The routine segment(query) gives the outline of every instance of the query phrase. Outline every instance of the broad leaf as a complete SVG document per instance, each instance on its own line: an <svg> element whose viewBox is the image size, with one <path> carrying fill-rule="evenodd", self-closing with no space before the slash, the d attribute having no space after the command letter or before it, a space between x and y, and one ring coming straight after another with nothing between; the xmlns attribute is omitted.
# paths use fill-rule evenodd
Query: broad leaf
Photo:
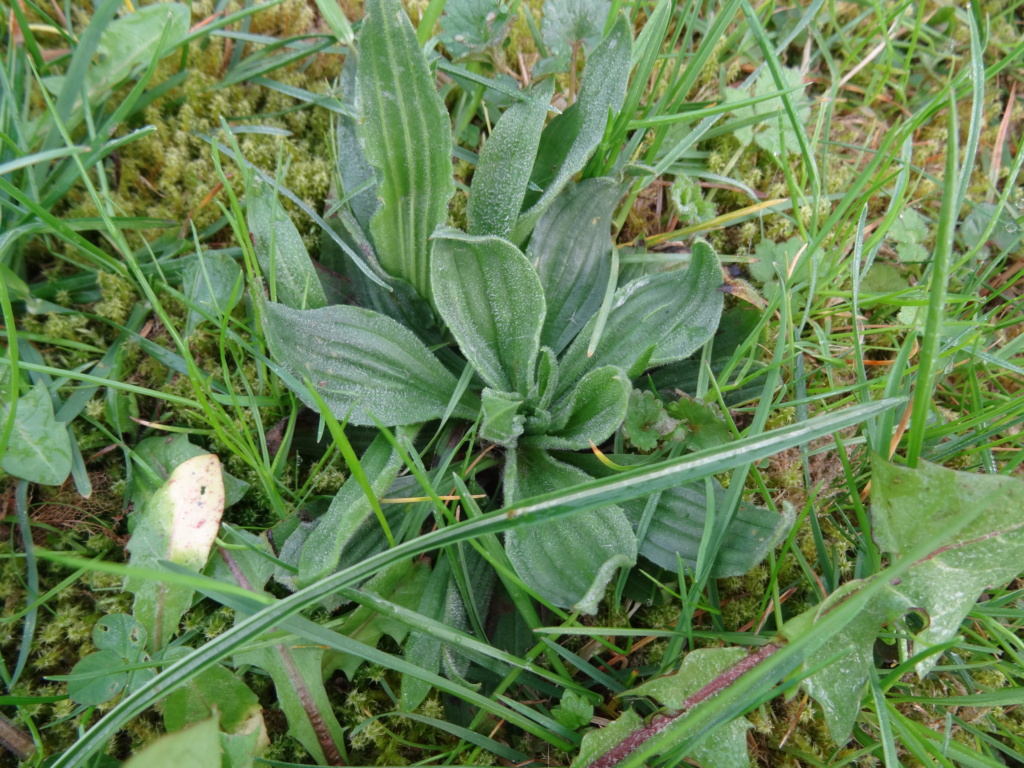
<svg viewBox="0 0 1024 768"><path fill-rule="evenodd" d="M137 520L132 537L127 546L130 556L129 565L147 568L160 568L160 560L167 560L198 572L205 566L218 531L225 504L223 483L219 458L212 454L206 454L185 461L174 470L168 480L146 503ZM124 582L124 589L134 593L133 614L147 628L152 650L162 649L176 632L179 621L190 606L193 593L192 588L130 575Z"/></svg>
<svg viewBox="0 0 1024 768"><path fill-rule="evenodd" d="M505 111L495 125L482 149L473 179L467 206L468 232L473 235L492 235L506 238L511 235L525 197L547 111L545 107L553 95L554 78L535 88L534 99L515 103Z"/></svg>
<svg viewBox="0 0 1024 768"><path fill-rule="evenodd" d="M380 572L360 587L360 591L373 593L398 606L414 609L419 605L431 572L425 561L404 560ZM410 631L409 625L393 617L381 614L366 606L358 606L336 630L341 634L374 648L385 634L401 645ZM364 662L363 658L353 654L338 653L328 654L324 664L327 670L340 669L351 680Z"/></svg>
<svg viewBox="0 0 1024 768"><path fill-rule="evenodd" d="M591 371L578 382L575 388L555 405L552 422L545 435L530 438L530 446L561 450L579 450L604 441L621 425L625 416L632 384L623 370L612 366L606 366Z"/></svg>
<svg viewBox="0 0 1024 768"><path fill-rule="evenodd" d="M187 434L173 434L166 436L158 436L145 439L136 445L134 452L137 462L145 465L145 469L132 472L132 485L131 498L135 511L141 510L146 502L171 475L175 468L187 460L199 456L207 455L207 451L196 445L190 443ZM241 500L249 488L249 484L221 470L225 492L225 507L229 507ZM153 478L150 473L156 474Z"/></svg>
<svg viewBox="0 0 1024 768"><path fill-rule="evenodd" d="M543 41L553 56L566 56L574 46L584 45L590 50L599 43L611 5L610 0L547 0L543 5L543 17L541 31Z"/></svg>
<svg viewBox="0 0 1024 768"><path fill-rule="evenodd" d="M195 768L222 768L220 746L220 734L216 718L210 718L183 730L162 736L134 755L123 764L124 768L165 768L172 766Z"/></svg>
<svg viewBox="0 0 1024 768"><path fill-rule="evenodd" d="M306 540L299 561L298 586L305 586L327 576L337 568L342 550L350 540L361 532L364 522L373 517L373 508L363 488L355 478L350 476L335 496L328 511L319 519L315 533ZM376 497L380 498L393 482L404 465L398 453L384 436L378 436L360 459L360 465Z"/></svg>
<svg viewBox="0 0 1024 768"><path fill-rule="evenodd" d="M326 306L327 302L323 288L300 234L280 203L274 188L254 176L247 188L247 220L253 241L253 245L261 270L271 286L271 294L281 303L294 309L314 309Z"/></svg>
<svg viewBox="0 0 1024 768"><path fill-rule="evenodd" d="M560 363L561 390L596 366L617 365L633 376L639 375L644 367L651 367L683 359L698 349L717 328L723 305L723 294L718 290L722 280L718 259L710 245L698 240L693 246L690 266L685 270L677 270L639 277L617 291L603 334L592 357L587 357L587 348L596 319L590 321L567 350Z"/></svg>
<svg viewBox="0 0 1024 768"><path fill-rule="evenodd" d="M708 683L746 657L747 651L742 648L706 648L693 651L686 656L678 671L671 675L651 680L629 692L633 695L650 697L664 705L670 712L684 709L688 698ZM713 735L688 754L698 765L716 768L749 768L750 760L747 751L746 731L751 727L749 722L741 718L718 727ZM579 759L573 762L574 768L580 768L588 763L590 759ZM632 725L630 732L643 724L630 717L626 722ZM627 736L619 730L620 741Z"/></svg>
<svg viewBox="0 0 1024 768"><path fill-rule="evenodd" d="M431 267L435 303L439 312L455 337L463 354L489 386L498 390L528 394L534 382L534 373L545 310L544 295L537 275L522 252L508 241L497 237L472 237L449 229L435 239Z"/></svg>
<svg viewBox="0 0 1024 768"><path fill-rule="evenodd" d="M506 535L506 552L520 578L545 599L559 606L591 614L596 612L607 585L619 568L633 566L637 557L636 540L628 521L619 507L609 506L576 515L571 519L554 521L509 531ZM552 492L584 482L591 478L582 471L553 459L545 450L521 449L509 451L506 458L505 503L510 506L520 499Z"/></svg>
<svg viewBox="0 0 1024 768"><path fill-rule="evenodd" d="M207 316L212 317L215 322L227 316L241 299L244 292L244 284L241 267L234 259L222 252L208 252L197 253L196 262L186 271L183 281L183 293L190 304L186 326L186 333L191 334L199 324L207 320Z"/></svg>
<svg viewBox="0 0 1024 768"><path fill-rule="evenodd" d="M499 44L504 38L507 28L513 17L509 4L501 0L448 0L444 6L444 15L441 20L442 32L440 40L452 55L457 58L472 54L482 53L489 47Z"/></svg>
<svg viewBox="0 0 1024 768"><path fill-rule="evenodd" d="M640 554L663 568L676 571L680 559L690 570L696 567L699 549L707 521L708 501L703 484L678 486L662 492L640 545ZM716 578L742 575L762 561L770 550L788 533L794 522L793 508L787 506L781 515L742 501L729 525L715 560L711 575ZM635 529L641 524L647 500L639 499L623 504L624 511ZM720 508L728 495L717 481L712 480L715 502Z"/></svg>
<svg viewBox="0 0 1024 768"><path fill-rule="evenodd" d="M537 200L527 199L528 210L521 215L511 239L518 244L524 242L541 215L574 174L582 170L602 140L610 112L615 113L622 107L631 66L631 37L630 26L625 16L619 16L609 34L588 57L577 102L549 124L542 135L541 145L531 179L543 192Z"/></svg>
<svg viewBox="0 0 1024 768"><path fill-rule="evenodd" d="M359 39L358 86L363 118L358 131L367 159L377 172L380 207L371 221L371 232L381 265L391 275L406 281L422 296L430 299L428 237L445 222L448 202L454 190L451 161L452 141L448 112L436 90L419 42L399 0L376 0L367 4Z"/></svg>
<svg viewBox="0 0 1024 768"><path fill-rule="evenodd" d="M783 154L783 143L787 153L799 153L800 143L795 128L786 112L781 95L776 99L772 99L748 106L735 108L734 113L740 121L751 119L759 120L753 125L743 125L735 130L734 135L744 145L755 142L762 148L776 156ZM801 130L810 118L811 108L810 102L801 91L789 94ZM768 97L779 92L772 77L763 72L754 85L754 97ZM783 67L782 72L785 89L801 89L805 87L800 70ZM726 103L743 101L749 99L749 93L739 89L727 88L725 92Z"/></svg>
<svg viewBox="0 0 1024 768"><path fill-rule="evenodd" d="M447 556L441 556L431 574L415 610L420 614L438 620L443 620L451 575L451 563ZM439 673L441 665L442 642L433 635L423 632L413 631L406 645L405 655L406 660L430 672ZM429 693L431 688L427 682L407 674L402 677L401 695L402 709L406 711L412 711L420 705Z"/></svg>
<svg viewBox="0 0 1024 768"><path fill-rule="evenodd" d="M219 716L220 728L226 732L233 733L256 726L266 736L259 699L240 678L223 666L216 665L199 677L174 690L165 701L163 712L165 726L169 732L178 731L193 723L214 716ZM259 718L257 723L252 722L254 718Z"/></svg>
<svg viewBox="0 0 1024 768"><path fill-rule="evenodd" d="M445 412L457 384L455 377L435 358L414 333L387 316L354 306L334 306L316 310L297 311L278 304L266 303L263 316L266 340L271 354L293 377L286 383L305 404L317 411L317 406L304 383L308 379L338 419L348 418L350 423L367 426L374 425L374 417L389 426L417 423L441 417ZM475 418L476 412L468 395L454 408L453 415L459 418Z"/></svg>
<svg viewBox="0 0 1024 768"><path fill-rule="evenodd" d="M824 643L803 664L808 671L815 670L801 684L820 703L832 737L840 745L847 740L860 709L862 696L874 661L874 644L883 625L898 622L911 611L919 614L927 626L915 632L910 652L914 656L952 639L985 588L1003 584L1017 576L1024 561L1024 483L1013 477L958 472L923 462L914 470L897 467L876 458L873 462L872 511L875 537L880 547L896 557L922 546L944 529L952 532L946 543L928 557L919 560L899 579L888 579L884 570L870 580L850 582L839 589L820 605L786 624L785 635L792 638L809 631L816 619L875 580L887 582L850 623ZM921 676L931 670L934 657L920 661L916 669Z"/></svg>
<svg viewBox="0 0 1024 768"><path fill-rule="evenodd" d="M150 662L150 656L145 650L148 637L145 627L133 617L121 612L101 617L94 626L92 634L94 645L100 650L84 657L73 668L68 684L68 694L73 701L87 705L97 705L109 700L126 688L131 691L145 683L156 674L152 669L127 670L123 668Z"/></svg>
<svg viewBox="0 0 1024 768"><path fill-rule="evenodd" d="M13 426L0 466L7 473L31 482L47 485L61 485L68 478L72 463L71 441L66 423L56 421L51 396L43 382L38 381L29 392L18 398ZM3 403L0 407L0 424L6 425L10 409L9 403Z"/></svg>
<svg viewBox="0 0 1024 768"><path fill-rule="evenodd" d="M558 196L536 224L526 253L539 274L548 309L540 342L559 354L599 309L609 280L612 248L611 217L623 191L622 185L612 179L603 177L585 180L568 188Z"/></svg>

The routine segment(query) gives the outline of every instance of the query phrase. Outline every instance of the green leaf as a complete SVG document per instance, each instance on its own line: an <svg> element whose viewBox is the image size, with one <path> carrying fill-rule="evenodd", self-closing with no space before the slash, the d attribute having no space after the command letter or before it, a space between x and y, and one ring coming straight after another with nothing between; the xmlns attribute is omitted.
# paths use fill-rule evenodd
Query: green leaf
<svg viewBox="0 0 1024 768"><path fill-rule="evenodd" d="M814 671L801 684L820 704L832 738L839 744L846 742L861 708L861 701L874 659L874 644L883 625L899 622L907 613L918 613L927 625L914 633L909 653L916 656L952 639L983 591L1018 576L1024 556L1024 484L1018 478L958 472L923 462L915 470L893 466L876 457L873 461L872 504L873 533L880 547L898 558L947 531L946 544L913 564L899 579L890 579L884 570L872 578L843 585L818 606L786 624L785 635L793 639L807 633L826 612L881 579L884 583L850 623L831 637L804 662L805 669ZM917 663L917 673L924 676L933 667L933 656Z"/></svg>
<svg viewBox="0 0 1024 768"><path fill-rule="evenodd" d="M451 576L451 563L447 556L441 556L431 573L416 608L417 613L438 620L443 620ZM419 667L435 674L439 672L441 667L442 641L428 632L412 631L405 649L405 659ZM405 674L402 679L401 694L402 710L411 711L418 707L430 692L430 685L424 680Z"/></svg>
<svg viewBox="0 0 1024 768"><path fill-rule="evenodd" d="M553 78L531 90L531 101L517 102L508 108L495 125L482 149L473 179L467 206L468 232L473 235L492 235L506 238L510 236L522 206L527 190L547 112L546 106L553 94L554 82Z"/></svg>
<svg viewBox="0 0 1024 768"><path fill-rule="evenodd" d="M687 447L692 450L702 450L726 444L732 440L733 436L728 426L713 408L693 398L684 395L677 401L669 404L666 409L669 416L679 421L689 432Z"/></svg>
<svg viewBox="0 0 1024 768"><path fill-rule="evenodd" d="M602 140L609 117L622 107L631 66L631 35L629 23L625 16L619 16L609 34L588 57L577 103L550 122L542 135L540 148L531 179L543 192L538 199L532 200L527 196L528 210L520 216L512 236L513 242L521 243L526 240L539 218L574 174L582 170Z"/></svg>
<svg viewBox="0 0 1024 768"><path fill-rule="evenodd" d="M325 652L323 648L279 643L273 646L263 647L237 654L234 659L235 666L250 664L266 671L274 683L277 702L287 718L289 735L298 740L320 765L343 765L344 732L333 712L331 701L324 687L322 665Z"/></svg>
<svg viewBox="0 0 1024 768"><path fill-rule="evenodd" d="M294 309L315 309L327 306L327 300L321 283L298 230L280 203L272 186L253 175L246 191L247 219L260 269L270 283L272 298Z"/></svg>
<svg viewBox="0 0 1024 768"><path fill-rule="evenodd" d="M391 275L406 281L424 298L430 298L428 237L445 222L448 202L454 190L451 161L452 141L448 112L436 89L421 47L399 0L377 0L367 4L359 39L358 83L362 117L358 132L368 161L376 169L381 205L371 221L371 232L381 265Z"/></svg>
<svg viewBox="0 0 1024 768"><path fill-rule="evenodd" d="M279 304L266 303L263 316L265 336L271 355L293 378L285 384L306 404L316 411L316 405L303 382L307 378L337 418L359 425L372 426L375 418L389 426L417 423L442 417L457 384L455 377L435 358L414 333L387 316L354 306L334 306L316 310L298 311ZM467 395L453 410L456 418L475 418L477 410Z"/></svg>
<svg viewBox="0 0 1024 768"><path fill-rule="evenodd" d="M75 702L86 705L97 705L110 700L126 687L133 690L153 677L154 671L146 669L131 671L122 670L124 667L150 662L150 656L145 651L148 635L144 626L134 618L126 614L117 613L102 617L93 627L93 641L99 651L86 656L75 665L68 681L68 694Z"/></svg>
<svg viewBox="0 0 1024 768"><path fill-rule="evenodd" d="M130 556L129 565L147 568L160 568L160 560L168 560L198 572L205 566L218 531L224 508L224 490L219 459L212 453L187 460L175 468L168 480L148 501L138 517L133 534L127 546ZM124 581L124 589L134 593L133 614L147 629L152 650L162 649L176 632L179 621L191 604L193 589L146 578L130 576Z"/></svg>
<svg viewBox="0 0 1024 768"><path fill-rule="evenodd" d="M545 435L530 438L530 444L535 447L562 450L586 449L607 439L622 423L626 413L631 387L631 383L623 370L612 366L606 366L591 371L579 381L574 389L555 403L553 420Z"/></svg>
<svg viewBox="0 0 1024 768"><path fill-rule="evenodd" d="M342 192L349 197L348 205L363 231L368 232L370 228L370 221L378 206L374 169L370 166L358 138L357 120L347 115L337 115L336 141L338 153L338 168L342 181ZM339 86L343 103L350 108L353 114L360 114L359 92L357 79L358 63L357 50L350 49L345 58L339 78ZM357 191L369 183L368 187L353 195ZM356 269L358 273L362 274L362 270ZM349 256L342 256L347 261Z"/></svg>
<svg viewBox="0 0 1024 768"><path fill-rule="evenodd" d="M783 140L786 153L800 153L800 142L792 123L786 113L781 97L748 106L736 108L733 113L739 121L756 120L755 125L746 125L736 128L734 135L745 146L754 141L763 149L778 157L783 154ZM810 119L811 107L810 102L803 93L805 86L802 73L797 69L783 67L781 70L784 82L784 90L795 89L790 95L797 118L802 126ZM754 84L754 97L768 97L778 92L774 80L763 73ZM725 93L725 103L733 103L749 99L749 93L740 89L726 88Z"/></svg>
<svg viewBox="0 0 1024 768"><path fill-rule="evenodd" d="M558 706L552 708L552 714L559 723L570 730L577 730L590 722L593 716L594 708L587 699L571 690L567 690L563 695Z"/></svg>
<svg viewBox="0 0 1024 768"><path fill-rule="evenodd" d="M523 433L525 417L520 411L523 405L523 398L517 393L508 393L485 388L482 393L482 412L483 418L480 429L480 438L511 448L515 447L518 437Z"/></svg>
<svg viewBox="0 0 1024 768"><path fill-rule="evenodd" d="M431 572L426 562L405 560L381 571L360 587L360 592L371 592L396 605L410 609L416 609L423 595ZM374 648L384 635L388 635L401 646L410 631L409 625L393 617L381 614L366 606L358 606L336 630L341 634ZM339 653L329 654L326 660L327 670L340 669L351 680L365 660L361 656Z"/></svg>
<svg viewBox="0 0 1024 768"><path fill-rule="evenodd" d="M206 252L198 253L196 262L186 270L183 282L183 292L190 305L186 326L186 334L191 334L199 324L205 321L208 314L216 321L227 316L242 298L244 287L241 268L235 260L223 252Z"/></svg>
<svg viewBox="0 0 1024 768"><path fill-rule="evenodd" d="M634 389L630 396L623 428L624 435L634 447L640 451L647 452L654 450L664 440L683 441L686 437L686 429L680 427L678 420L671 418L660 399L653 392Z"/></svg>
<svg viewBox="0 0 1024 768"><path fill-rule="evenodd" d="M615 720L603 728L593 729L586 733L583 737L579 752L571 763L572 768L583 768L605 754L635 731L644 725L644 720L631 709L627 709Z"/></svg>
<svg viewBox="0 0 1024 768"><path fill-rule="evenodd" d="M454 58L460 58L470 54L481 54L488 48L500 44L513 17L510 6L502 0L448 0L444 6L444 15L441 20L442 33L439 38Z"/></svg>
<svg viewBox="0 0 1024 768"><path fill-rule="evenodd" d="M569 187L557 196L538 221L531 238L527 252L529 259L536 269L544 292L548 309L540 342L560 354L600 306L609 280L611 260L611 217L623 191L622 185L610 178L586 179Z"/></svg>
<svg viewBox="0 0 1024 768"><path fill-rule="evenodd" d="M165 701L163 714L165 726L168 732L178 731L195 722L218 716L221 729L228 733L244 732L255 725L257 729L265 731L259 699L240 678L223 666L216 665L201 676L174 690ZM258 717L258 723L251 722Z"/></svg>
<svg viewBox="0 0 1024 768"><path fill-rule="evenodd" d="M73 83L82 93L83 87L90 104L96 103L103 94L114 89L151 61L164 32L168 28L165 47L155 55L162 57L170 53L187 34L191 20L189 6L179 3L160 3L139 8L111 22L102 33L93 63L87 68L84 83ZM66 78L62 74L43 78L43 83L52 94L59 95L65 86Z"/></svg>
<svg viewBox="0 0 1024 768"><path fill-rule="evenodd" d="M34 483L57 486L66 480L71 470L72 460L71 443L66 424L55 420L52 398L43 381L37 381L31 389L17 400L12 432L0 464L0 468L11 475ZM0 424L6 424L10 410L10 403L3 403L0 407Z"/></svg>
<svg viewBox="0 0 1024 768"><path fill-rule="evenodd" d="M677 570L679 559L688 568L695 569L702 537L707 524L708 500L703 483L673 487L662 492L640 545L640 555L671 572ZM795 519L792 508L786 506L782 515L746 502L741 502L729 525L715 559L711 576L718 578L743 575L764 559L769 551L788 533ZM623 503L624 512L634 528L638 528L643 518L647 499L640 499ZM711 480L716 506L722 509L728 494L717 481Z"/></svg>
<svg viewBox="0 0 1024 768"><path fill-rule="evenodd" d="M108 701L118 695L128 683L128 671L120 671L125 664L121 656L111 650L102 650L87 655L75 664L71 673L71 679L67 680L69 697L77 703L88 706L98 705Z"/></svg>
<svg viewBox="0 0 1024 768"><path fill-rule="evenodd" d="M576 338L561 360L560 378L563 388L597 366L614 365L636 376L634 367L653 345L648 365L653 367L683 359L700 347L716 330L722 310L724 296L718 289L722 281L718 259L710 245L699 239L693 244L691 264L688 268L639 277L617 291L604 331L592 357L587 357L587 349L595 319L591 321Z"/></svg>
<svg viewBox="0 0 1024 768"><path fill-rule="evenodd" d="M431 267L435 304L459 345L462 352L487 384L494 389L528 395L532 386L545 310L544 294L536 273L522 252L508 241L497 237L473 237L449 229L435 238Z"/></svg>
<svg viewBox="0 0 1024 768"><path fill-rule="evenodd" d="M607 506L577 515L570 520L558 520L509 531L506 535L506 552L520 578L544 598L558 606L592 614L596 612L607 585L620 567L629 567L636 563L637 550L635 535L620 507ZM585 472L553 459L546 451L520 448L508 452L506 462L506 505L511 506L521 499L559 490L591 479Z"/></svg>
<svg viewBox="0 0 1024 768"><path fill-rule="evenodd" d="M188 766L188 768L221 768L220 734L216 718L211 718L178 732L162 736L124 763L123 768L166 768L170 766Z"/></svg>
<svg viewBox="0 0 1024 768"><path fill-rule="evenodd" d="M305 587L331 573L337 568L342 551L356 536L365 535L364 523L376 524L373 518L374 510L364 490L355 477L350 476L335 496L327 512L319 519L315 532L305 542L298 565L299 571L298 584ZM382 496L395 479L404 465L399 454L382 434L376 438L362 456L359 463L376 497Z"/></svg>
<svg viewBox="0 0 1024 768"><path fill-rule="evenodd" d="M632 690L630 694L650 697L662 703L670 710L679 710L683 708L687 698L747 656L747 651L742 648L708 648L695 650L686 656L677 673L652 680ZM746 720L741 718L719 726L710 738L691 751L689 755L697 764L711 768L749 768L750 760L747 750L746 732L752 725Z"/></svg>
<svg viewBox="0 0 1024 768"><path fill-rule="evenodd" d="M582 45L591 50L599 44L611 6L610 0L546 0L543 4L543 17L541 29L542 40L554 57L569 55L573 48Z"/></svg>
<svg viewBox="0 0 1024 768"><path fill-rule="evenodd" d="M141 510L147 501L170 476L174 469L186 460L208 454L204 449L190 443L187 435L181 434L148 438L140 442L134 450L136 460L150 469L157 477L152 477L145 471L135 471L132 476L132 503L136 511ZM225 492L225 507L231 506L241 500L249 488L249 484L221 470Z"/></svg>
<svg viewBox="0 0 1024 768"><path fill-rule="evenodd" d="M898 215L887 235L897 243L896 249L902 263L911 263L927 261L932 254L922 245L928 236L929 232L926 220L915 209L907 207L903 209Z"/></svg>
<svg viewBox="0 0 1024 768"><path fill-rule="evenodd" d="M713 218L717 215L717 208L713 203L707 202L704 198L698 183L688 175L680 174L675 179L670 189L670 198L681 223L685 225L696 225Z"/></svg>

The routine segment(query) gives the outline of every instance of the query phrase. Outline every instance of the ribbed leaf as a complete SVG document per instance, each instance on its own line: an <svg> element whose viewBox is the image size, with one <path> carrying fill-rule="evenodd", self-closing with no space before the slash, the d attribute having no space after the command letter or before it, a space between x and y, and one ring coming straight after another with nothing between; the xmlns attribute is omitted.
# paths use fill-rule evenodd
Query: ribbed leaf
<svg viewBox="0 0 1024 768"><path fill-rule="evenodd" d="M707 499L703 484L678 486L662 492L640 546L640 554L660 566L675 571L679 558L688 568L694 568L707 519ZM791 514L781 515L742 501L729 523L729 527L716 556L711 575L717 578L742 575L762 561L771 547L787 534L794 521ZM635 529L642 519L647 499L639 499L623 504L625 514ZM726 492L717 481L712 481L716 503L724 504Z"/></svg>
<svg viewBox="0 0 1024 768"><path fill-rule="evenodd" d="M612 366L606 366L592 371L577 383L576 387L556 405L553 421L545 435L530 438L530 446L564 450L579 450L604 441L620 426L625 416L632 384L623 370Z"/></svg>
<svg viewBox="0 0 1024 768"><path fill-rule="evenodd" d="M190 334L209 315L218 320L230 313L242 296L242 269L236 261L224 252L213 252L198 253L196 262L187 270L183 279L183 292L190 303L186 327L186 332Z"/></svg>
<svg viewBox="0 0 1024 768"><path fill-rule="evenodd" d="M537 223L530 241L527 255L537 271L544 290L547 308L541 343L552 348L556 354L561 353L600 306L609 279L611 242L611 216L624 188L618 182L604 177L585 180L568 188L559 195Z"/></svg>
<svg viewBox="0 0 1024 768"><path fill-rule="evenodd" d="M351 475L335 496L328 510L318 522L316 530L305 542L298 564L298 584L300 588L312 583L330 574L338 565L342 549L360 530L365 521L373 515L373 509L362 486ZM378 436L360 459L360 464L375 495L381 497L394 481L403 465L399 454L383 436Z"/></svg>
<svg viewBox="0 0 1024 768"><path fill-rule="evenodd" d="M577 102L568 110L551 122L542 136L540 149L531 179L544 191L536 201L528 201L529 208L517 222L512 239L519 244L525 241L540 216L574 174L582 170L602 139L610 112L614 114L622 106L630 72L632 39L628 20L621 14L608 35L588 57Z"/></svg>
<svg viewBox="0 0 1024 768"><path fill-rule="evenodd" d="M562 391L592 368L603 365L615 365L635 376L640 372L632 370L650 352L647 366L652 367L682 359L693 353L717 328L723 305L723 294L718 290L722 280L718 259L710 245L702 240L694 243L690 268L639 277L618 290L604 331L592 357L587 357L587 347L595 320L591 320L569 348L560 363L560 378Z"/></svg>
<svg viewBox="0 0 1024 768"><path fill-rule="evenodd" d="M474 237L449 229L434 239L431 269L435 305L458 342L463 354L489 386L497 390L529 394L532 385L545 309L544 295L536 273L520 250L506 240L496 237Z"/></svg>
<svg viewBox="0 0 1024 768"><path fill-rule="evenodd" d="M254 176L252 182L247 188L247 219L260 268L272 286L276 287L276 297L282 304L297 309L313 309L327 306L327 300L324 291L300 234L278 200L275 190Z"/></svg>
<svg viewBox="0 0 1024 768"><path fill-rule="evenodd" d="M389 426L416 423L442 417L458 384L455 378L411 331L392 319L373 311L351 306L336 306L304 312L268 302L264 305L264 331L271 355L294 379L284 381L300 399L313 409L317 408L303 381L308 379L338 419L348 418L354 424L369 426L374 424L372 416ZM453 415L459 418L475 418L476 410L468 397L454 408Z"/></svg>
<svg viewBox="0 0 1024 768"><path fill-rule="evenodd" d="M554 81L552 77L536 88L535 100L515 103L506 110L495 125L482 149L473 179L467 208L468 230L470 234L509 237L517 220L527 189L547 111L545 107L553 95Z"/></svg>
<svg viewBox="0 0 1024 768"><path fill-rule="evenodd" d="M632 566L637 558L636 540L628 521L619 507L607 506L579 514L571 519L559 520L509 531L506 535L506 552L521 579L543 597L556 605L590 614L595 613L608 583L618 568ZM505 505L512 505L519 499L556 491L591 479L584 472L555 460L545 451L520 448L507 452Z"/></svg>
<svg viewBox="0 0 1024 768"><path fill-rule="evenodd" d="M357 121L348 115L338 114L337 119L336 137L338 156L338 169L342 180L344 196L349 196L368 182L372 182L369 187L349 198L348 205L363 232L369 232L371 219L378 206L373 168L368 163L362 147L358 139ZM343 103L351 108L354 114L360 114L359 93L357 83L357 51L350 49L346 56L339 79L339 84Z"/></svg>
<svg viewBox="0 0 1024 768"><path fill-rule="evenodd" d="M377 171L380 206L371 223L371 232L381 265L390 274L411 284L423 297L430 297L428 237L445 221L448 201L454 190L451 161L452 140L448 114L440 98L413 29L399 0L372 0L366 4L366 14L359 37L358 85L363 117L358 132L368 161Z"/></svg>

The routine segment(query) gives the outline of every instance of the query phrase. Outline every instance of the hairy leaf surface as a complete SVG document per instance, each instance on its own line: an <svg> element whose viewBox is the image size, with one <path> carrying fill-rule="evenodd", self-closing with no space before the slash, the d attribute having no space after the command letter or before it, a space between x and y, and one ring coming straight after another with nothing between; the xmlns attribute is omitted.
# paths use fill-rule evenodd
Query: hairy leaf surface
<svg viewBox="0 0 1024 768"><path fill-rule="evenodd" d="M247 190L247 221L252 235L254 249L262 272L272 286L276 288L276 297L279 302L295 309L313 309L327 306L327 300L318 276L299 232L280 203L272 186L255 177Z"/></svg>
<svg viewBox="0 0 1024 768"><path fill-rule="evenodd" d="M581 450L604 441L621 425L626 413L631 387L631 383L623 370L612 366L606 366L589 372L560 403L556 403L552 422L545 435L531 438L530 445L537 447L564 450Z"/></svg>
<svg viewBox="0 0 1024 768"><path fill-rule="evenodd" d="M358 130L368 162L377 170L377 193L381 203L371 222L371 232L381 265L391 275L406 281L423 297L430 298L428 237L445 221L448 201L454 190L451 161L452 139L447 110L437 91L412 26L399 0L378 0L368 3L359 38L358 84L363 118Z"/></svg>
<svg viewBox="0 0 1024 768"><path fill-rule="evenodd" d="M531 179L544 192L536 199L527 198L528 209L520 216L511 239L518 244L524 242L539 218L573 175L583 169L603 137L609 114L620 109L624 100L631 64L631 32L626 16L619 16L609 34L588 57L577 103L550 122L542 135L540 148Z"/></svg>
<svg viewBox="0 0 1024 768"><path fill-rule="evenodd" d="M560 369L562 389L596 366L614 365L622 368L634 376L643 371L631 370L650 352L646 365L651 367L683 359L691 354L713 334L718 325L723 303L723 294L718 290L722 277L717 257L710 245L701 240L693 245L691 265L685 270L677 270L639 277L618 290L603 333L592 357L587 357L587 347L596 319L591 321L576 338L562 359Z"/></svg>
<svg viewBox="0 0 1024 768"><path fill-rule="evenodd" d="M538 221L529 244L527 255L537 271L543 287L548 309L540 342L551 348L557 354L561 353L599 308L609 279L611 259L611 218L615 207L623 192L623 186L611 178L585 179L557 196Z"/></svg>
<svg viewBox="0 0 1024 768"><path fill-rule="evenodd" d="M307 378L337 418L368 427L375 423L371 415L389 426L416 423L442 417L458 384L455 378L411 331L389 317L369 310L351 306L334 306L316 310L300 311L267 302L264 314L265 336L273 359L282 364L293 380L285 382L301 400L316 411L317 407L303 382ZM456 417L473 419L477 413L471 402L460 402L453 412Z"/></svg>
<svg viewBox="0 0 1024 768"><path fill-rule="evenodd" d="M552 98L554 83L553 78L535 88L530 101L517 102L507 109L495 125L482 149L473 179L467 206L468 232L474 235L492 235L508 238L511 234L525 198L547 111L545 106Z"/></svg>
<svg viewBox="0 0 1024 768"><path fill-rule="evenodd" d="M556 605L590 614L595 613L608 583L619 568L632 566L636 561L636 540L628 521L619 507L607 506L577 515L570 520L559 520L509 531L506 535L506 552L521 579L543 597ZM519 448L508 452L505 485L507 506L519 499L556 491L591 479L584 472L554 459L544 450Z"/></svg>
<svg viewBox="0 0 1024 768"><path fill-rule="evenodd" d="M474 237L450 229L435 238L431 272L436 307L458 342L462 352L487 384L494 389L528 395L532 386L545 310L544 294L536 273L520 250L508 241L497 237Z"/></svg>

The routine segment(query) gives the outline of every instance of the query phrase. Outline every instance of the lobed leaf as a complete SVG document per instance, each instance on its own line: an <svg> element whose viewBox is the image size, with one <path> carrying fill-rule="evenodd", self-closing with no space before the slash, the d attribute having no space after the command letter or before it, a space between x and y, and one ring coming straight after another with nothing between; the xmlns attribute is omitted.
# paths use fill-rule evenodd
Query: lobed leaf
<svg viewBox="0 0 1024 768"><path fill-rule="evenodd" d="M945 531L944 544L910 566L898 579L891 579L885 570L869 579L846 583L820 605L788 623L783 634L794 639L803 636L827 612L872 585L876 590L855 618L828 639L804 661L804 668L813 671L801 684L820 704L832 737L838 744L847 741L860 710L864 691L874 660L874 646L883 625L900 622L907 613L919 613L927 626L914 634L910 655L919 655L952 639L984 589L1005 583L1018 575L1024 556L1024 484L1018 478L959 472L921 461L917 469L900 468L875 457L873 461L872 516L875 537L880 547L897 558L925 546ZM927 657L917 663L917 672L923 676L932 669L934 657Z"/></svg>
<svg viewBox="0 0 1024 768"><path fill-rule="evenodd" d="M430 298L428 237L446 220L448 201L454 190L451 161L452 139L448 113L435 85L414 30L399 0L376 0L367 4L359 39L358 85L362 116L358 132L368 162L376 169L380 205L371 222L371 232L382 267L392 276L407 281L423 298Z"/></svg>
<svg viewBox="0 0 1024 768"><path fill-rule="evenodd" d="M334 306L315 310L301 311L267 302L263 316L266 340L271 355L293 378L287 385L307 405L317 411L317 407L303 382L308 379L336 417L358 425L371 426L375 419L389 426L417 423L442 417L457 386L456 378L436 359L414 333L391 318L369 310L351 306ZM475 419L477 410L467 395L456 406L452 414L459 418Z"/></svg>

